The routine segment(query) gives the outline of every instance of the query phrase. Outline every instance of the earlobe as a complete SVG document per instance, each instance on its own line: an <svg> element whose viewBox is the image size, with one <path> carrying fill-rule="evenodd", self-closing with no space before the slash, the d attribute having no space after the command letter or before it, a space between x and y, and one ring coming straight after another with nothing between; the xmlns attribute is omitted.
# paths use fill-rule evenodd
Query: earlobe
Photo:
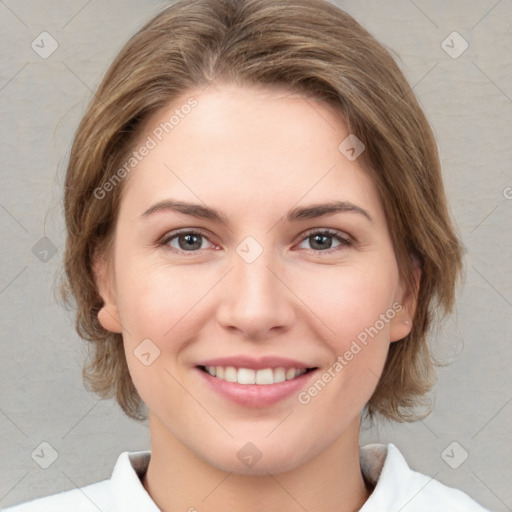
<svg viewBox="0 0 512 512"><path fill-rule="evenodd" d="M412 328L412 322L405 306L391 321L390 336L390 342L393 342L401 340L407 336L411 332Z"/></svg>
<svg viewBox="0 0 512 512"><path fill-rule="evenodd" d="M98 319L103 328L111 332L116 333L122 333L122 329L121 325L119 321L119 317L117 307L110 305L104 305L98 312Z"/></svg>
<svg viewBox="0 0 512 512"><path fill-rule="evenodd" d="M98 311L98 319L103 328L114 333L122 333L122 328L119 317L112 279L112 274L109 270L107 262L102 258L97 258L94 263L93 270L97 287L103 302L102 308Z"/></svg>
<svg viewBox="0 0 512 512"><path fill-rule="evenodd" d="M402 295L399 302L402 307L391 321L390 334L390 342L393 342L401 340L411 333L413 319L415 315L419 290L421 274L421 269L418 262L415 259L414 263L415 267L414 273L415 285L415 289L406 294L402 293L402 284L400 287L400 295Z"/></svg>

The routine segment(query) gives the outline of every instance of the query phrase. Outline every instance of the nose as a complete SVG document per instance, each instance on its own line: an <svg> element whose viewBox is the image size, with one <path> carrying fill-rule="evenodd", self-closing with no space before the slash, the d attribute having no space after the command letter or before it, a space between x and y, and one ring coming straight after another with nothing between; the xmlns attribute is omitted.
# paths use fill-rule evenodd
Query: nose
<svg viewBox="0 0 512 512"><path fill-rule="evenodd" d="M220 304L217 310L217 319L220 325L224 328L240 334L246 338L254 340L264 340L287 330L292 326L295 316L293 305L293 295L286 283L285 277L281 267L270 257L270 251L265 251L252 263L247 262L236 253L233 258L233 268L223 281L223 285L219 291Z"/></svg>

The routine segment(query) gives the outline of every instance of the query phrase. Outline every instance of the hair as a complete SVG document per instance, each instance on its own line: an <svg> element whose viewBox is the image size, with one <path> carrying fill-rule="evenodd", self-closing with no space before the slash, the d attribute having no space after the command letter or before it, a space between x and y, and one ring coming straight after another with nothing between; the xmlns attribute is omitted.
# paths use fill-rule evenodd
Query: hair
<svg viewBox="0 0 512 512"><path fill-rule="evenodd" d="M66 302L76 307L76 331L89 343L89 357L82 372L87 386L104 398L114 397L128 417L143 420L143 405L129 374L121 334L108 332L100 325L97 315L103 304L95 279L94 262L98 254L109 255L126 178L108 189L106 185L120 169L148 118L189 91L213 82L252 86L279 87L320 100L342 115L348 127L366 146L359 160L374 181L383 204L401 278L409 290L418 294L411 332L403 339L391 345L380 380L365 409L370 419L377 413L390 420L409 421L418 420L417 405L430 403L426 397L434 382L435 359L427 338L435 316L452 312L456 285L462 269L462 247L448 212L436 143L431 128L411 88L389 51L347 13L324 0L180 0L161 11L127 42L108 69L75 134L65 180L64 205L67 232L62 293ZM414 278L415 263L422 271L418 289ZM98 198L98 189L109 190L107 198Z"/></svg>

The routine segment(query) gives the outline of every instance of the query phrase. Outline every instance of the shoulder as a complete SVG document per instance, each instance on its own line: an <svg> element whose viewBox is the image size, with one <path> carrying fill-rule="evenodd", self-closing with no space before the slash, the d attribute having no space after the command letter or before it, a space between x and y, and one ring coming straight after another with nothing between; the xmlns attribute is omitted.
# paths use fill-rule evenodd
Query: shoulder
<svg viewBox="0 0 512 512"><path fill-rule="evenodd" d="M431 477L412 470L396 446L391 443L387 445L368 445L361 448L361 464L364 475L375 485L374 491L360 512L370 512L386 510L399 510L403 512L429 512L433 510L439 511L462 512L489 512L465 493L459 490L445 485Z"/></svg>
<svg viewBox="0 0 512 512"><path fill-rule="evenodd" d="M109 479L80 488L66 491L56 494L36 499L5 509L4 512L68 512L71 510L74 512L98 512L98 510L113 510L113 505L111 501L110 484Z"/></svg>
<svg viewBox="0 0 512 512"><path fill-rule="evenodd" d="M143 452L123 452L118 459L110 479L101 481L93 484L30 501L5 509L4 512L99 512L97 511L108 512L119 510L132 510L152 512L157 512L158 509L142 485L141 478L147 469L150 458L150 451Z"/></svg>

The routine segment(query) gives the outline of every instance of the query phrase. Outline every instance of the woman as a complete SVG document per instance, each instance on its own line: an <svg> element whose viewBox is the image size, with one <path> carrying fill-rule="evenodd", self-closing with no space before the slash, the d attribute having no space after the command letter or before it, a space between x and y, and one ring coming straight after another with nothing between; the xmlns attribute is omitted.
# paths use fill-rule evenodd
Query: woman
<svg viewBox="0 0 512 512"><path fill-rule="evenodd" d="M402 73L386 50L348 14L322 0L195 0L177 2L154 18L128 42L110 67L78 129L71 152L65 187L67 238L65 264L68 296L77 301L77 332L93 344L94 354L84 372L91 387L103 397L114 396L127 415L142 420L147 406L152 452L122 453L110 480L13 507L12 512L39 510L290 511L485 510L464 493L411 470L394 444L359 447L361 414L412 422L433 381L432 358L426 340L434 313L451 311L461 266L461 247L448 213L435 141L426 119Z"/></svg>

